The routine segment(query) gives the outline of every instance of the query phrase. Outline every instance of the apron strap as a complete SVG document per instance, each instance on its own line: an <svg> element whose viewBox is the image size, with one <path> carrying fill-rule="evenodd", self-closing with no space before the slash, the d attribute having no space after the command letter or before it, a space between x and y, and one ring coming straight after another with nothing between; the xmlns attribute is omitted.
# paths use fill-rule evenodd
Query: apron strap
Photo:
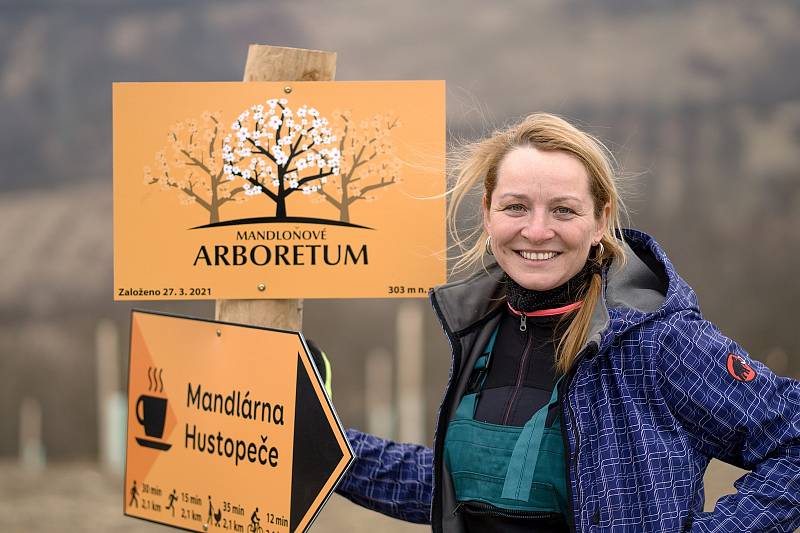
<svg viewBox="0 0 800 533"><path fill-rule="evenodd" d="M526 423L514 447L507 472L501 497L507 499L525 501L529 501L534 474L539 457L539 453L544 433L546 419L550 406L558 402L558 385L561 379L560 377L555 384L548 404L535 413L533 417Z"/></svg>
<svg viewBox="0 0 800 533"><path fill-rule="evenodd" d="M485 379L487 375L495 342L499 329L499 324L494 330L486 346L482 355L478 357L469 376L465 391L465 394L478 393L482 390Z"/></svg>
<svg viewBox="0 0 800 533"><path fill-rule="evenodd" d="M487 374L492 352L499 329L499 324L492 334L485 348L484 352L476 361L467 382L466 392L459 404L452 420L474 420L474 414L476 409L478 396L482 388Z"/></svg>
<svg viewBox="0 0 800 533"><path fill-rule="evenodd" d="M471 393L463 396L461 401L458 406L454 416L452 420L473 420L477 401L477 393Z"/></svg>

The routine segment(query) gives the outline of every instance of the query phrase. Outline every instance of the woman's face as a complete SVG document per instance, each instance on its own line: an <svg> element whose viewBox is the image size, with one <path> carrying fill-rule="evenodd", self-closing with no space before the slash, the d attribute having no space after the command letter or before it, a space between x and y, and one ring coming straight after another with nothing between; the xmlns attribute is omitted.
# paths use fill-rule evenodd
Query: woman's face
<svg viewBox="0 0 800 533"><path fill-rule="evenodd" d="M499 265L512 279L525 288L541 291L560 286L580 271L586 262L591 246L599 242L602 237L610 207L605 205L599 219L594 216L594 203L589 188L589 175L582 162L574 156L565 151L544 151L531 147L518 147L509 152L502 160L498 169L496 186L489 207L484 200L484 225L492 240L492 249Z"/></svg>

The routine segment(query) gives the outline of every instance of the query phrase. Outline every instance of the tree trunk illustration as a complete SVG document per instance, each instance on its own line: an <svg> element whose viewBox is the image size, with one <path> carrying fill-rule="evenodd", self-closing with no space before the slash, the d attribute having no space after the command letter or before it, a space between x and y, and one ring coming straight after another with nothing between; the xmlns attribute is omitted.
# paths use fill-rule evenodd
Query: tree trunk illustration
<svg viewBox="0 0 800 533"><path fill-rule="evenodd" d="M342 163L339 174L333 181L338 181L338 188L327 188L322 185L317 189L318 194L339 211L339 221L350 223L350 206L359 200L372 201L375 197L373 192L398 182L400 165L390 141L390 131L399 126L399 121L395 118L383 116L374 116L373 120L359 126L353 126L348 112L336 114L336 121L340 124L338 130L339 147Z"/></svg>
<svg viewBox="0 0 800 533"><path fill-rule="evenodd" d="M276 210L275 214L276 218L283 219L287 217L286 204L285 197L279 197L276 201Z"/></svg>
<svg viewBox="0 0 800 533"><path fill-rule="evenodd" d="M349 205L349 203L345 202L343 202L340 207L339 220L343 222L350 222Z"/></svg>
<svg viewBox="0 0 800 533"><path fill-rule="evenodd" d="M314 108L303 105L297 108L289 108L287 99L270 99L265 103L252 106L243 112L230 127L235 133L226 137L223 146L224 173L229 180L240 177L249 195L264 195L275 204L275 218L287 219L287 197L299 192L305 195L317 192L328 176L338 174L340 161L339 150L332 145L335 139L326 119Z"/></svg>
<svg viewBox="0 0 800 533"><path fill-rule="evenodd" d="M218 150L221 135L218 114L204 113L200 120L188 120L175 125L169 133L167 146L156 154L157 165L155 169L145 168L145 183L152 185L159 185L166 190L172 189L178 192L179 198L184 205L197 205L208 213L210 225L220 222L220 208L226 203L239 201L245 191L243 187L234 185L230 180L224 179L224 166ZM207 138L200 133L209 133Z"/></svg>

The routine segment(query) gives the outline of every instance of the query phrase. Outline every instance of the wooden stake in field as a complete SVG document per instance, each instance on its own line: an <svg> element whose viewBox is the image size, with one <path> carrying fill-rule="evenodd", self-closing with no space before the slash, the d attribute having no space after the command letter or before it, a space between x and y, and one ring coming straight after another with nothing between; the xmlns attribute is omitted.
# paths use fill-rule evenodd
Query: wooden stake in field
<svg viewBox="0 0 800 533"><path fill-rule="evenodd" d="M336 53L311 50L260 45L250 45L246 63L243 81L331 81L335 78ZM302 326L302 299L274 300L262 300L217 300L215 314L217 320L299 331ZM291 84L287 82L287 88L291 91Z"/></svg>

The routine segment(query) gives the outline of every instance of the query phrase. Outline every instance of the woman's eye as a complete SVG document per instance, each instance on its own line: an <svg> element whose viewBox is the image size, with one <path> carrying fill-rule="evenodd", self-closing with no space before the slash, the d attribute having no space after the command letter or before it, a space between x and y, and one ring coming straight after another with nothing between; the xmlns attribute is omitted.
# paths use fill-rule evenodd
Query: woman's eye
<svg viewBox="0 0 800 533"><path fill-rule="evenodd" d="M520 204L510 204L503 209L504 211L517 212L524 212L526 208L525 207L524 205Z"/></svg>
<svg viewBox="0 0 800 533"><path fill-rule="evenodd" d="M555 208L555 213L558 215L570 215L575 214L575 211L568 207L562 206Z"/></svg>

